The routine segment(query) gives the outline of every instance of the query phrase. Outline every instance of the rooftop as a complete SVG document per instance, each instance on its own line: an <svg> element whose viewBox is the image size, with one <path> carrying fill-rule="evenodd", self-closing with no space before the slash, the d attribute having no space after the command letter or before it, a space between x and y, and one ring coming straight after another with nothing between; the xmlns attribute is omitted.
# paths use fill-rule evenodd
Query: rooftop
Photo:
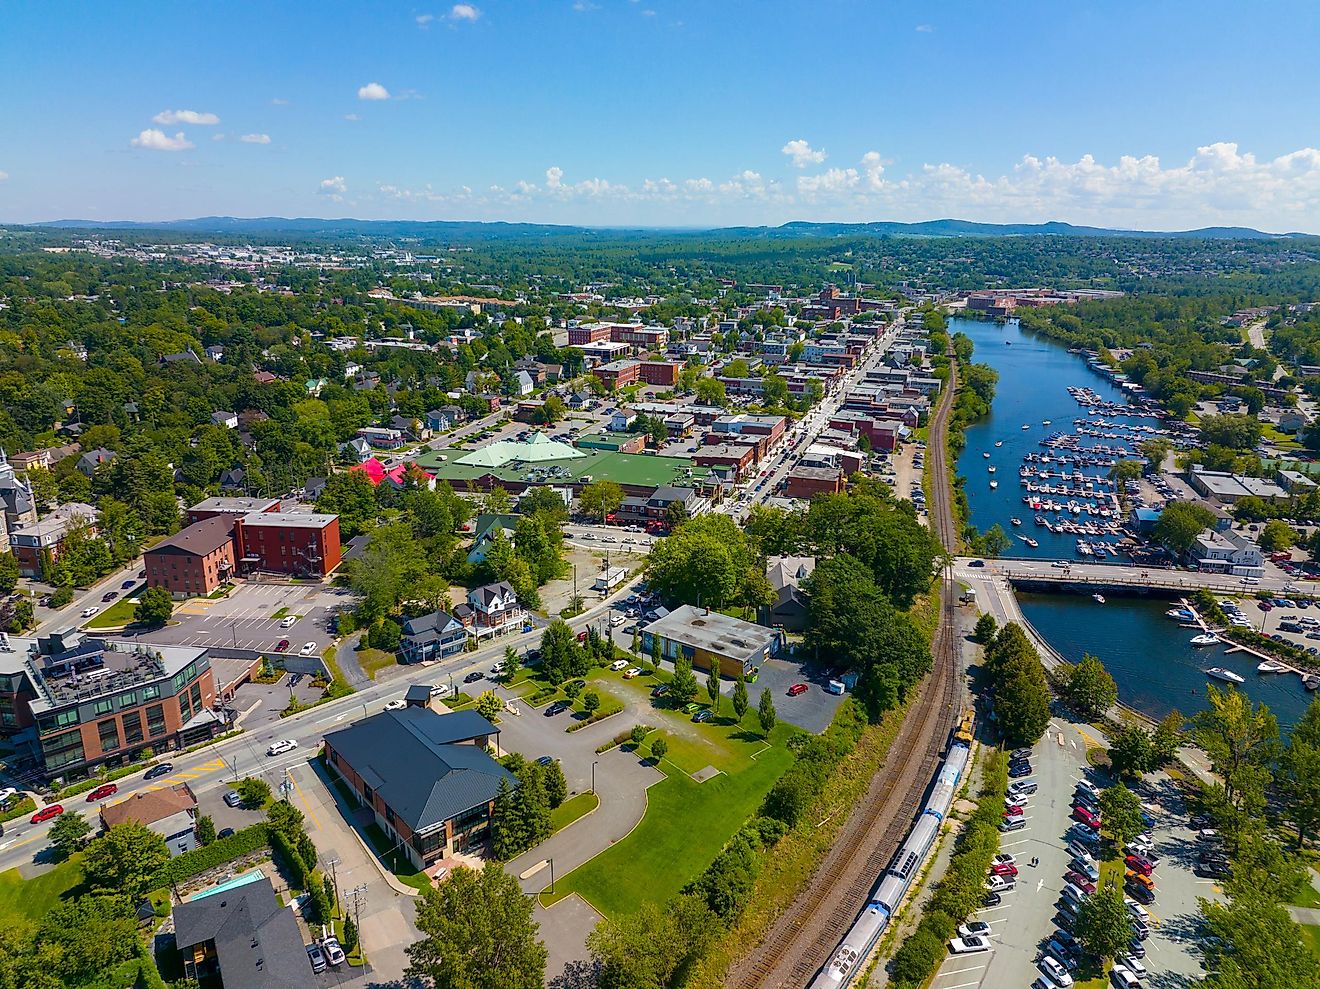
<svg viewBox="0 0 1320 989"><path fill-rule="evenodd" d="M193 809L198 805L196 799L186 782L158 790L142 791L116 803L104 807L101 812L101 819L107 828L131 822L147 825Z"/></svg>
<svg viewBox="0 0 1320 989"><path fill-rule="evenodd" d="M238 497L210 497L191 507L189 512L216 512L234 514L246 514L252 512L266 512L279 503L279 499Z"/></svg>
<svg viewBox="0 0 1320 989"><path fill-rule="evenodd" d="M685 604L652 623L646 629L649 633L721 656L745 662L756 657L778 640L779 634L771 629L716 612L711 612Z"/></svg>
<svg viewBox="0 0 1320 989"><path fill-rule="evenodd" d="M149 553L175 552L201 556L207 556L232 541L234 518L227 514L208 518L192 524L150 548Z"/></svg>
<svg viewBox="0 0 1320 989"><path fill-rule="evenodd" d="M268 526L286 528L308 528L321 529L338 519L337 515L331 514L304 512L259 512L243 516L243 526L247 528Z"/></svg>
<svg viewBox="0 0 1320 989"><path fill-rule="evenodd" d="M175 943L181 951L213 941L225 989L295 989L316 984L294 912L278 903L269 879L263 877L238 887L231 887L174 907Z"/></svg>

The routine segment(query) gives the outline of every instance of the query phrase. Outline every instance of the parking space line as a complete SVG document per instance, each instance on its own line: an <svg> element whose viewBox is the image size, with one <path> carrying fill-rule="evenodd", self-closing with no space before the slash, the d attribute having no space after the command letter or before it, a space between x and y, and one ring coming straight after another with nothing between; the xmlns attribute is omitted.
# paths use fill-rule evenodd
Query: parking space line
<svg viewBox="0 0 1320 989"><path fill-rule="evenodd" d="M981 971L988 967L988 962L985 964L963 969L939 973L940 976L959 975L966 974L970 972ZM954 987L949 987L949 989L954 989Z"/></svg>
<svg viewBox="0 0 1320 989"><path fill-rule="evenodd" d="M943 989L966 989L969 987L980 985L980 980L977 981L965 983L953 986L947 986ZM968 971L974 971L973 969Z"/></svg>

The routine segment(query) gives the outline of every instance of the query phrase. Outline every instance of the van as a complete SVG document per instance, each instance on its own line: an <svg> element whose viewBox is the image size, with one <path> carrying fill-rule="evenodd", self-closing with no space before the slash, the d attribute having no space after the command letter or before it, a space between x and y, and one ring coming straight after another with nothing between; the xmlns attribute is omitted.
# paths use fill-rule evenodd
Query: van
<svg viewBox="0 0 1320 989"><path fill-rule="evenodd" d="M1000 831L1006 833L1016 831L1025 828L1026 824L1025 818L1021 816L1016 816L1002 820L999 826Z"/></svg>
<svg viewBox="0 0 1320 989"><path fill-rule="evenodd" d="M1114 963L1110 973L1110 982L1118 989L1140 989L1141 985L1135 974L1122 964Z"/></svg>
<svg viewBox="0 0 1320 989"><path fill-rule="evenodd" d="M1064 885L1061 895L1064 899L1079 904L1085 899L1086 895L1079 887L1072 883L1068 883Z"/></svg>

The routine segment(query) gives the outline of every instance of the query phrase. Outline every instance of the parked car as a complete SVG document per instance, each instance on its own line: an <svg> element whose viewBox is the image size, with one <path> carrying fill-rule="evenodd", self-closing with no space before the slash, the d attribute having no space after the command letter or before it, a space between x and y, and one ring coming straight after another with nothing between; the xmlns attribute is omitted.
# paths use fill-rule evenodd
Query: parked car
<svg viewBox="0 0 1320 989"><path fill-rule="evenodd" d="M1098 831L1101 826L1101 820L1100 816L1087 809L1086 807L1079 805L1074 807L1072 814L1073 819L1082 823L1093 829Z"/></svg>
<svg viewBox="0 0 1320 989"><path fill-rule="evenodd" d="M402 699L396 699L385 703L383 710L388 711L401 710L407 707L406 702Z"/></svg>
<svg viewBox="0 0 1320 989"><path fill-rule="evenodd" d="M343 963L346 957L344 952L337 939L333 937L326 937L321 943L322 948L326 956L327 961L330 966L337 966Z"/></svg>
<svg viewBox="0 0 1320 989"><path fill-rule="evenodd" d="M223 796L223 802L228 806L232 808L237 808L241 806L243 802L242 796L236 791L231 789L226 792Z"/></svg>
<svg viewBox="0 0 1320 989"><path fill-rule="evenodd" d="M1075 787L1075 793L1087 796L1093 800L1098 800L1100 795L1100 790L1093 784L1087 780L1079 780Z"/></svg>
<svg viewBox="0 0 1320 989"><path fill-rule="evenodd" d="M660 684L651 690L651 697L659 698L668 694L670 688L668 684Z"/></svg>
<svg viewBox="0 0 1320 989"><path fill-rule="evenodd" d="M1088 895L1096 893L1096 883L1080 872L1074 870L1067 873L1065 877L1066 882L1078 888Z"/></svg>
<svg viewBox="0 0 1320 989"><path fill-rule="evenodd" d="M635 678L641 675L642 671L641 667L629 667L623 674L623 679L630 679Z"/></svg>
<svg viewBox="0 0 1320 989"><path fill-rule="evenodd" d="M1027 804L1030 798L1025 794L1010 794L1005 797L1005 806L1009 807L1024 808Z"/></svg>
<svg viewBox="0 0 1320 989"><path fill-rule="evenodd" d="M151 780L170 775L175 771L172 763L160 763L148 769L144 775L144 780Z"/></svg>
<svg viewBox="0 0 1320 989"><path fill-rule="evenodd" d="M1010 778L1017 779L1029 776L1033 773L1030 765L1026 764L1017 764L1010 766L1008 774Z"/></svg>
<svg viewBox="0 0 1320 989"><path fill-rule="evenodd" d="M986 886L988 891L994 893L1002 893L1015 888L1016 883L1015 879L1011 877L997 876L992 875L987 880Z"/></svg>
<svg viewBox="0 0 1320 989"><path fill-rule="evenodd" d="M88 793L86 798L87 802L95 802L106 798L118 792L118 785L112 782L98 786Z"/></svg>
<svg viewBox="0 0 1320 989"><path fill-rule="evenodd" d="M711 720L713 717L713 712L708 709L704 709L697 712L692 719L694 723L704 723Z"/></svg>
<svg viewBox="0 0 1320 989"><path fill-rule="evenodd" d="M1038 967L1054 985L1061 987L1070 987L1073 983L1072 977L1065 967L1058 960L1045 955L1038 963Z"/></svg>
<svg viewBox="0 0 1320 989"><path fill-rule="evenodd" d="M1009 785L1008 792L1012 794L1022 794L1029 795L1037 792L1038 786L1036 781L1024 779L1015 781Z"/></svg>
<svg viewBox="0 0 1320 989"><path fill-rule="evenodd" d="M547 707L544 713L544 717L552 717L557 715L570 708L571 706L570 702L563 700L559 700Z"/></svg>
<svg viewBox="0 0 1320 989"><path fill-rule="evenodd" d="M992 863L996 865L1001 864L1016 865L1016 860L1015 856L1009 853L999 853L994 856Z"/></svg>
<svg viewBox="0 0 1320 989"><path fill-rule="evenodd" d="M1083 876L1092 884L1099 882L1099 874L1098 869L1093 860L1076 857L1070 862L1070 868L1073 872Z"/></svg>
<svg viewBox="0 0 1320 989"><path fill-rule="evenodd" d="M999 825L999 831L1006 833L1023 829L1026 825L1026 821L1025 817L1020 816L1004 818Z"/></svg>
<svg viewBox="0 0 1320 989"><path fill-rule="evenodd" d="M64 813L64 808L58 804L53 804L42 808L31 816L30 823L35 824L43 823L59 816Z"/></svg>
<svg viewBox="0 0 1320 989"><path fill-rule="evenodd" d="M286 651L290 647L290 642L286 637L277 643L275 647L275 651L280 652Z"/></svg>
<svg viewBox="0 0 1320 989"><path fill-rule="evenodd" d="M300 655L305 656L309 656L316 652L316 642L306 642L299 651Z"/></svg>
<svg viewBox="0 0 1320 989"><path fill-rule="evenodd" d="M955 937L949 941L949 951L954 954L964 954L984 952L989 950L990 946L988 939L981 937Z"/></svg>
<svg viewBox="0 0 1320 989"><path fill-rule="evenodd" d="M1006 807L1002 815L1005 818L1015 818L1024 816L1024 810L1022 806L1012 806Z"/></svg>
<svg viewBox="0 0 1320 989"><path fill-rule="evenodd" d="M227 827L217 831L217 839L221 839L233 836L235 833L235 829L231 827Z"/></svg>
<svg viewBox="0 0 1320 989"><path fill-rule="evenodd" d="M808 688L808 684L804 683L796 683L788 688L787 693L788 696L798 696L807 692Z"/></svg>
<svg viewBox="0 0 1320 989"><path fill-rule="evenodd" d="M464 683L471 683L479 681L484 678L484 674L479 671L472 671L464 677Z"/></svg>
<svg viewBox="0 0 1320 989"><path fill-rule="evenodd" d="M621 659L613 662L608 666L609 670L616 672L624 670L629 666L629 661Z"/></svg>
<svg viewBox="0 0 1320 989"><path fill-rule="evenodd" d="M1018 871L1015 865L1010 863L995 863L990 868L990 874L994 875L1013 876L1017 876Z"/></svg>
<svg viewBox="0 0 1320 989"><path fill-rule="evenodd" d="M280 621L280 629L287 629L293 626L298 620L298 616L287 616Z"/></svg>
<svg viewBox="0 0 1320 989"><path fill-rule="evenodd" d="M983 907L988 908L998 906L1002 903L1002 898L1000 894L996 892L987 892L983 900Z"/></svg>
<svg viewBox="0 0 1320 989"><path fill-rule="evenodd" d="M325 971L327 967L327 961L325 955L320 946L316 944L311 944L307 949L309 960L314 973L319 974Z"/></svg>
<svg viewBox="0 0 1320 989"><path fill-rule="evenodd" d="M1131 870L1144 876L1149 876L1153 873L1154 866L1150 861L1140 856L1132 855L1127 855L1124 860L1127 869Z"/></svg>

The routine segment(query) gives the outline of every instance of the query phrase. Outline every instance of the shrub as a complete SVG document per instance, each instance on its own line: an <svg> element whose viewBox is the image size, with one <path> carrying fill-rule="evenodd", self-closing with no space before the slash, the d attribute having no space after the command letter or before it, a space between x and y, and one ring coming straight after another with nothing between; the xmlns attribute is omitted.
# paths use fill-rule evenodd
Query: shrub
<svg viewBox="0 0 1320 989"><path fill-rule="evenodd" d="M269 843L268 828L264 822L252 825L209 845L183 853L169 861L149 882L148 888L159 889L193 877L242 856L266 847Z"/></svg>

